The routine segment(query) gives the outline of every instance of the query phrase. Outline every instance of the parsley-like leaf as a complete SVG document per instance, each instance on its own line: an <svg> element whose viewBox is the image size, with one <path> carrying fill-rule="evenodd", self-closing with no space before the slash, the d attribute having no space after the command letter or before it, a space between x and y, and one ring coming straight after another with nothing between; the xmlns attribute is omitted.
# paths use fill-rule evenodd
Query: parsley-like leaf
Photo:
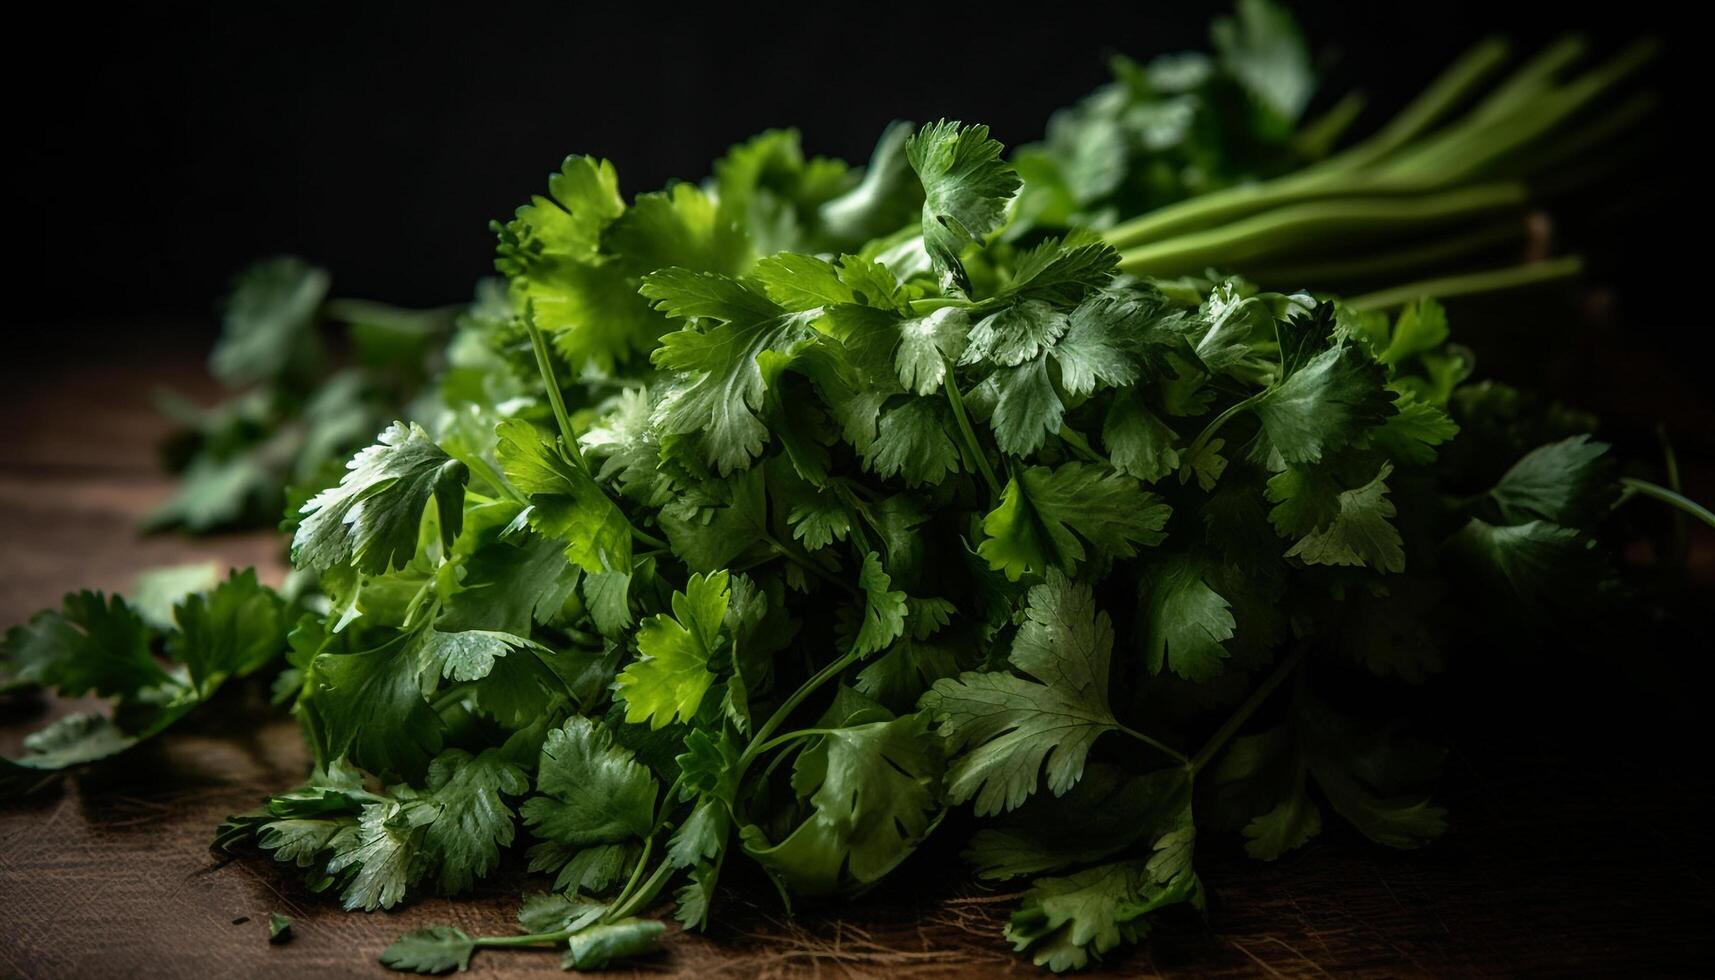
<svg viewBox="0 0 1715 980"><path fill-rule="evenodd" d="M974 799L978 816L1017 808L1035 790L1045 763L1048 789L1063 796L1080 779L1090 747L1100 735L1119 726L1108 703L1108 673L1114 633L1108 616L1096 610L1092 592L1054 569L1044 583L1030 589L1025 622L1014 641L1008 661L1029 678L1002 672L970 672L936 682L923 699L923 708L934 716L955 757L949 768L948 797L956 803Z"/></svg>

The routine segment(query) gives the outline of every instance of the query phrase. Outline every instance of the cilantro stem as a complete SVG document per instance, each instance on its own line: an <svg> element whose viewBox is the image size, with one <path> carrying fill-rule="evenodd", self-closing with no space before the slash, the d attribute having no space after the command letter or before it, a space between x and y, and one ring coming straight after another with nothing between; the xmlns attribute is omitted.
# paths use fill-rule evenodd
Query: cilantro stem
<svg viewBox="0 0 1715 980"><path fill-rule="evenodd" d="M569 938L579 930L509 936L499 936L477 937L472 940L474 946L482 948L511 948L545 946L551 946Z"/></svg>
<svg viewBox="0 0 1715 980"><path fill-rule="evenodd" d="M946 297L929 297L910 301L908 305L911 313L915 316L943 308L957 306L970 306L975 305L968 300L956 297Z"/></svg>
<svg viewBox="0 0 1715 980"><path fill-rule="evenodd" d="M1204 769L1253 714L1299 665L1304 659L1305 651L1302 646L1282 661L1275 670L1225 722L1189 762L1191 771L1194 775Z"/></svg>
<svg viewBox="0 0 1715 980"><path fill-rule="evenodd" d="M654 536L639 528L628 520L632 536L638 541L649 547L658 551L665 552L670 550L670 545L664 540Z"/></svg>
<svg viewBox="0 0 1715 980"><path fill-rule="evenodd" d="M758 755L767 753L773 749L797 739L833 734L834 729L814 728L796 730L783 734L772 739L758 748Z"/></svg>
<svg viewBox="0 0 1715 980"><path fill-rule="evenodd" d="M1677 457L1675 450L1664 425L1657 424L1657 437L1661 444L1664 460L1666 487L1675 493L1683 495L1683 489ZM1676 562L1682 569L1686 568L1689 559L1690 545L1685 513L1677 510L1674 514L1673 545Z"/></svg>
<svg viewBox="0 0 1715 980"><path fill-rule="evenodd" d="M1526 237L1528 222L1515 216L1480 226L1474 230L1440 238L1414 247L1394 249L1360 257L1275 267L1259 267L1253 272L1258 280L1290 286L1307 283L1324 284L1374 278L1403 270L1420 269Z"/></svg>
<svg viewBox="0 0 1715 980"><path fill-rule="evenodd" d="M1491 37L1480 41L1454 62L1386 125L1372 136L1325 162L1310 169L1318 173L1344 173L1359 169L1384 157L1415 139L1444 117L1495 71L1507 57L1509 45L1504 39Z"/></svg>
<svg viewBox="0 0 1715 980"><path fill-rule="evenodd" d="M1207 424L1190 445L1187 450L1187 458L1195 460L1209 441L1230 419L1246 409L1261 396L1262 392L1257 392L1230 406Z"/></svg>
<svg viewBox="0 0 1715 980"><path fill-rule="evenodd" d="M541 331L536 325L532 316L527 310L524 323L532 344L534 355L552 407L561 436L562 452L572 462L588 475L589 467L581 452L576 435L563 400L563 395L556 378L546 341Z"/></svg>
<svg viewBox="0 0 1715 980"><path fill-rule="evenodd" d="M664 860L636 892L622 903L616 903L603 918L609 922L619 921L628 917L645 907L656 898L675 869L671 862Z"/></svg>
<svg viewBox="0 0 1715 980"><path fill-rule="evenodd" d="M1360 312L1391 309L1431 296L1441 299L1518 288L1576 276L1582 269L1582 259L1576 255L1558 259L1478 272L1436 278L1381 290L1349 299L1346 305Z"/></svg>
<svg viewBox="0 0 1715 980"><path fill-rule="evenodd" d="M967 453L971 456L989 488L993 499L997 500L1003 495L1003 490L986 456L982 451L969 418L955 379L953 366L949 358L945 363L945 374L944 387Z"/></svg>
<svg viewBox="0 0 1715 980"><path fill-rule="evenodd" d="M1169 756L1188 769L1192 768L1192 760L1183 753L1170 747L1156 739L1123 725L1118 725L1117 730Z"/></svg>
<svg viewBox="0 0 1715 980"><path fill-rule="evenodd" d="M771 735L810 694L861 658L855 651L851 651L831 662L806 681L766 720L740 758L737 765L739 779L753 761L766 749Z"/></svg>
<svg viewBox="0 0 1715 980"><path fill-rule="evenodd" d="M1522 205L1527 197L1524 186L1514 182L1501 182L1407 197L1374 196L1333 198L1283 206L1217 226L1130 248L1121 254L1120 271L1137 276L1173 275L1209 266L1254 262L1302 248L1308 242L1323 244L1346 233L1366 236L1399 232L1403 226L1443 224Z"/></svg>
<svg viewBox="0 0 1715 980"><path fill-rule="evenodd" d="M610 908L617 907L631 895L641 879L653 850L654 842L654 836L653 831L645 842L633 872L621 890Z"/></svg>
<svg viewBox="0 0 1715 980"><path fill-rule="evenodd" d="M535 324L532 316L527 312L524 321L531 342L538 368L545 386L561 436L561 453L567 460L593 479L593 475L583 454L563 400L563 396L555 375L550 354L543 334ZM652 548L669 549L669 543L642 530L627 518L627 522L631 535L640 542Z"/></svg>
<svg viewBox="0 0 1715 980"><path fill-rule="evenodd" d="M1441 119L1499 66L1509 50L1503 40L1487 39L1463 55L1390 122L1370 138L1297 174L1258 184L1242 185L1198 196L1156 210L1115 226L1103 236L1116 248L1121 249L1239 217L1271 207L1317 197L1348 193L1356 182L1358 172L1409 143Z"/></svg>
<svg viewBox="0 0 1715 980"><path fill-rule="evenodd" d="M1089 462L1105 465L1111 468L1115 468L1107 458L1094 450L1086 438L1068 426L1062 425L1058 434L1062 441L1066 442L1077 454Z"/></svg>
<svg viewBox="0 0 1715 980"><path fill-rule="evenodd" d="M431 708L437 713L444 711L471 693L477 685L473 682L456 684L437 695L431 704Z"/></svg>
<svg viewBox="0 0 1715 980"><path fill-rule="evenodd" d="M1715 527L1715 512L1676 491L1652 482L1630 477L1623 477L1619 480L1626 492L1614 506L1618 506L1635 495L1642 495L1666 504L1694 517L1710 527Z"/></svg>

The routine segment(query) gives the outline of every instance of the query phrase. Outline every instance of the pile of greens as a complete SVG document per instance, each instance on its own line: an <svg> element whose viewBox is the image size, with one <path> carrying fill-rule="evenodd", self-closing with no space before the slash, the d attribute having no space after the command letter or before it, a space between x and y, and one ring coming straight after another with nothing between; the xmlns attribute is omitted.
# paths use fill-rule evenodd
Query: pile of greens
<svg viewBox="0 0 1715 980"><path fill-rule="evenodd" d="M1486 621L1470 610L1471 589L1541 615L1602 609L1617 580L1596 530L1621 497L1643 492L1698 511L1668 488L1619 478L1585 418L1567 412L1520 414L1517 391L1471 380L1472 355L1451 341L1445 310L1420 287L1350 299L1233 275L1306 239L1365 257L1523 200L1500 176L1539 172L1577 130L1516 125L1553 104L1568 122L1630 62L1563 83L1547 54L1467 108L1497 49L1481 48L1380 134L1317 163L1350 111L1301 127L1312 84L1302 42L1280 12L1254 1L1215 30L1219 55L1122 64L1118 82L1053 122L1048 141L1008 161L984 126L890 127L865 169L803 155L796 132L766 132L716 161L711 179L626 198L610 162L574 155L497 234L504 283L459 318L433 383L332 481L297 491L287 519L295 574L280 594L241 574L165 610L83 592L6 636L3 683L116 698L113 717L74 716L37 735L3 777L12 790L150 738L232 679L281 663L272 690L300 721L315 764L307 782L222 825L218 846L260 848L350 909L387 909L417 894L466 892L523 842L542 889L523 897L518 935L474 937L447 925L406 934L381 956L396 970L462 970L479 947L554 947L575 970L655 950L666 906L685 929L704 928L733 876L760 871L787 902L865 892L926 846L960 850L981 879L1025 883L1005 938L1040 966L1075 970L1205 899L1195 860L1203 841L1237 833L1255 858L1277 859L1338 818L1386 847L1420 847L1447 826L1432 794L1442 751L1399 726L1410 691ZM307 320L321 304L320 272L277 263L267 288ZM240 302L246 324L225 344L261 352L276 323ZM1541 276L1530 267L1442 283L1450 293ZM951 840L938 827L965 808L980 828Z"/></svg>

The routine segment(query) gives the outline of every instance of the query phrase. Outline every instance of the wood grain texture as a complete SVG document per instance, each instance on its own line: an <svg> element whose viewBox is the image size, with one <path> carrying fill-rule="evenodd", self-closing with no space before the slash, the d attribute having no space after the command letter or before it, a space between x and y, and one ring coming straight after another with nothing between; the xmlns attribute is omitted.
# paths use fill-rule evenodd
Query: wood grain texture
<svg viewBox="0 0 1715 980"><path fill-rule="evenodd" d="M1568 705L1556 724L1496 726L1491 718L1517 691L1464 705L1446 788L1455 827L1443 842L1417 853L1388 852L1334 826L1312 845L1271 865L1249 861L1230 840L1212 840L1198 859L1212 898L1207 919L1171 918L1145 948L1111 958L1090 976L1374 976L1677 975L1710 969L1712 898L1706 824L1715 796L1715 780L1702 756L1661 751L1678 733L1570 722L1599 717L1601 706ZM209 851L209 837L219 820L301 780L307 757L292 725L251 695L237 692L114 765L103 765L0 811L0 977L381 977L375 955L402 930L448 922L474 933L510 931L517 895L529 886L518 853L471 897L420 899L389 913L345 913L254 854L231 858ZM21 390L24 424L0 434L0 618L10 624L79 585L121 588L142 568L204 555L279 572L279 540L267 533L198 540L134 535L135 519L169 490L146 448L162 431L147 403L150 382L167 376L193 387L197 365L180 359L81 373L37 372ZM666 952L632 975L703 977L892 977L1039 976L999 936L1014 894L977 887L947 855L922 854L879 890L855 902L783 911L769 889L752 880L724 893L709 935L669 935ZM479 953L473 976L553 976L558 959L539 953ZM66 706L0 701L0 750L15 751L21 734ZM293 916L296 939L279 947L266 943L270 912Z"/></svg>

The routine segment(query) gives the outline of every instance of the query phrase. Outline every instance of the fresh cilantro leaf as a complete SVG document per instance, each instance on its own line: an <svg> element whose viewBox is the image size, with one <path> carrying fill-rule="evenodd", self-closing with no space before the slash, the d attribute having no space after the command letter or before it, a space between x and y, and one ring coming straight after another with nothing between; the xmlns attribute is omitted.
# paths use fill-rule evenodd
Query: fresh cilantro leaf
<svg viewBox="0 0 1715 980"><path fill-rule="evenodd" d="M1147 483L1153 483L1173 472L1180 464L1179 438L1176 432L1153 412L1135 390L1118 395L1110 405L1102 429L1102 440L1110 460L1119 471Z"/></svg>
<svg viewBox="0 0 1715 980"><path fill-rule="evenodd" d="M552 441L538 428L522 419L509 419L499 424L497 455L507 480L530 500L529 522L537 531L564 543L566 558L587 572L624 571L631 567L631 527L624 514L586 472L558 454Z"/></svg>
<svg viewBox="0 0 1715 980"><path fill-rule="evenodd" d="M509 633L486 630L469 630L450 632L429 628L421 631L414 641L413 655L431 677L441 677L458 682L478 681L490 675L497 660L516 650L532 646L532 641Z"/></svg>
<svg viewBox="0 0 1715 980"><path fill-rule="evenodd" d="M1098 236L1083 229L1060 239L1050 238L1017 256L1011 278L1001 292L1002 296L1044 300L1062 306L1076 305L1088 294L1108 285L1117 270L1120 254Z"/></svg>
<svg viewBox="0 0 1715 980"><path fill-rule="evenodd" d="M1570 597L1580 593L1578 583L1602 578L1601 562L1592 539L1580 531L1537 519L1516 525L1495 525L1473 517L1449 540L1448 545L1485 583L1495 586L1539 612L1564 606Z"/></svg>
<svg viewBox="0 0 1715 980"><path fill-rule="evenodd" d="M1045 762L1048 788L1057 796L1066 794L1080 779L1090 747L1101 734L1119 727L1108 702L1109 664L1114 634L1108 616L1096 610L1091 590L1073 583L1058 570L1050 570L1046 581L1030 590L1025 612L1027 618L1014 640L1008 661L1029 678L1003 672L969 672L936 682L923 698L923 709L934 717L955 756L948 769L948 798L957 804L973 799L979 817L1018 808L1035 789Z"/></svg>
<svg viewBox="0 0 1715 980"><path fill-rule="evenodd" d="M946 377L948 364L959 361L963 357L971 330L966 312L956 307L943 307L920 317L905 319L898 324L899 342L895 352L895 367L900 385L920 396L930 396L941 388Z"/></svg>
<svg viewBox="0 0 1715 980"><path fill-rule="evenodd" d="M655 778L629 751L614 744L611 732L593 719L575 716L549 732L543 746L537 772L537 795L525 801L519 811L533 834L545 840L581 848L616 843L647 836L653 827L658 787Z"/></svg>
<svg viewBox="0 0 1715 980"><path fill-rule="evenodd" d="M474 757L460 749L448 749L437 756L427 771L426 784L432 805L440 811L425 830L424 848L438 868L437 883L443 892L454 895L466 891L497 867L502 849L511 846L515 832L514 815L502 795L521 796L529 789L522 769L504 760L499 749L489 748Z"/></svg>
<svg viewBox="0 0 1715 980"><path fill-rule="evenodd" d="M550 198L537 197L504 226L494 225L500 239L496 267L509 278L514 308L529 312L575 372L586 367L609 371L650 350L671 324L636 293L642 276L666 267L737 273L749 262L750 248L730 222L721 220L710 197L694 184L677 184L670 190L640 195L629 210L624 206L613 165L587 157L571 156L549 182Z"/></svg>
<svg viewBox="0 0 1715 980"><path fill-rule="evenodd" d="M907 597L903 591L890 591L891 581L876 553L871 551L864 558L859 575L859 587L865 597L861 627L854 641L853 650L860 655L867 655L884 649L904 632L907 608Z"/></svg>
<svg viewBox="0 0 1715 980"><path fill-rule="evenodd" d="M1316 84L1308 47L1295 21L1285 9L1268 0L1239 0L1236 17L1218 19L1212 26L1211 37L1223 65L1243 86L1248 95L1274 119L1279 128L1289 131L1308 103Z"/></svg>
<svg viewBox="0 0 1715 980"><path fill-rule="evenodd" d="M1436 458L1436 448L1457 436L1460 427L1443 410L1421 399L1412 390L1406 390L1395 403L1397 413L1387 418L1381 426L1370 431L1368 438L1369 445L1382 451L1402 465L1424 466Z"/></svg>
<svg viewBox="0 0 1715 980"><path fill-rule="evenodd" d="M720 632L730 597L728 573L692 574L684 592L675 592L672 598L672 615L661 614L645 619L636 632L639 657L618 674L615 685L626 704L625 721L635 724L647 721L654 728L660 729L675 720L689 721L696 715L704 696L716 678L708 666L719 645Z"/></svg>
<svg viewBox="0 0 1715 980"><path fill-rule="evenodd" d="M464 485L468 478L468 468L439 449L421 426L396 422L381 434L377 444L359 452L347 465L348 471L337 486L324 490L301 508L304 515L292 542L292 561L300 567L320 571L348 562L366 573L379 574L404 566L417 552L419 532L427 505L434 499L440 538L449 547L462 526Z"/></svg>
<svg viewBox="0 0 1715 980"><path fill-rule="evenodd" d="M878 880L904 860L939 821L942 759L925 715L913 714L896 719L833 729L799 756L793 781L801 795L808 792L813 814L777 845L769 845L758 827L745 828L745 849L800 894L818 895L857 890Z"/></svg>
<svg viewBox="0 0 1715 980"><path fill-rule="evenodd" d="M987 361L1006 367L1016 366L1036 358L1044 350L1054 345L1070 327L1068 315L1043 300L1029 299L1006 307L977 322L971 329L961 363L969 365Z"/></svg>
<svg viewBox="0 0 1715 980"><path fill-rule="evenodd" d="M1325 527L1307 533L1285 553L1287 557L1296 557L1310 565L1366 565L1378 571L1398 573L1405 570L1405 556L1402 539L1391 523L1397 512L1395 507L1387 498L1388 489L1384 480L1393 472L1391 464L1383 463L1374 478L1360 487L1341 491L1337 498L1337 511Z"/></svg>
<svg viewBox="0 0 1715 980"><path fill-rule="evenodd" d="M109 717L95 713L74 713L62 717L24 739L25 754L16 758L0 758L0 799L24 795L53 778L53 773L117 755L141 741L138 736L125 734Z"/></svg>
<svg viewBox="0 0 1715 980"><path fill-rule="evenodd" d="M1433 299L1427 298L1407 306L1399 314L1386 347L1377 356L1377 360L1386 365L1395 366L1409 358L1438 348L1446 342L1450 333L1444 308Z"/></svg>
<svg viewBox="0 0 1715 980"><path fill-rule="evenodd" d="M959 451L949 432L944 406L928 399L911 399L881 415L877 436L864 453L864 465L883 478L901 477L911 486L940 483L948 474L960 471Z"/></svg>
<svg viewBox="0 0 1715 980"><path fill-rule="evenodd" d="M728 277L669 269L647 276L641 290L660 310L677 319L711 321L716 325L701 328L691 325L665 336L650 358L659 369L680 372L684 381L656 408L656 419L665 434L683 436L700 448L701 458L723 476L744 467L762 450L768 431L756 414L761 410L766 383L757 359L767 351L785 352L812 335L812 314L786 312L755 287Z"/></svg>
<svg viewBox="0 0 1715 980"><path fill-rule="evenodd" d="M423 698L418 681L418 664L411 651L411 636L403 635L372 650L355 653L321 653L311 664L312 687L310 701L326 733L328 751L334 757L348 755L353 762L372 772L402 776L410 780L421 779L432 756L441 749L444 727L440 717Z"/></svg>
<svg viewBox="0 0 1715 980"><path fill-rule="evenodd" d="M173 610L180 630L169 644L169 652L187 667L194 689L204 698L226 677L252 673L286 651L286 604L276 593L259 584L254 569L232 572L227 580L208 592L189 595Z"/></svg>
<svg viewBox="0 0 1715 980"><path fill-rule="evenodd" d="M327 844L334 853L327 863L328 874L345 883L340 897L346 910L362 909L366 911L391 908L403 900L419 869L424 866L423 829L438 817L434 808L422 804L413 790L395 790L401 798L364 805L357 823L341 828Z"/></svg>
<svg viewBox="0 0 1715 980"><path fill-rule="evenodd" d="M1142 917L1160 908L1192 899L1199 887L1194 876L1187 875L1166 884L1155 881L1145 861L1133 860L1101 865L1065 877L1037 879L1006 927L1006 935L1017 951L1031 950L1033 962L1056 972L1082 968L1124 942L1138 942L1149 930Z"/></svg>
<svg viewBox="0 0 1715 980"><path fill-rule="evenodd" d="M788 523L792 526L794 538L803 542L806 548L813 551L828 547L837 540L844 541L851 531L851 517L844 503L835 492L818 492L797 502L788 514Z"/></svg>
<svg viewBox="0 0 1715 980"><path fill-rule="evenodd" d="M1040 448L1047 436L1060 430L1065 408L1055 390L1049 372L1047 355L1042 355L1024 364L996 371L985 384L993 391L995 405L991 421L997 443L1003 451L1018 456L1027 456Z"/></svg>
<svg viewBox="0 0 1715 980"><path fill-rule="evenodd" d="M254 264L237 279L224 309L222 335L210 355L210 371L227 386L236 387L268 379L295 367L306 367L305 357L321 349L315 333L318 317L330 284L330 274L295 257L281 256Z"/></svg>
<svg viewBox="0 0 1715 980"><path fill-rule="evenodd" d="M1536 448L1519 459L1488 492L1507 524L1522 524L1536 520L1572 527L1586 527L1608 510L1618 491L1605 457L1609 445L1592 439L1587 435L1579 435Z"/></svg>
<svg viewBox="0 0 1715 980"><path fill-rule="evenodd" d="M381 964L391 969L427 975L435 975L467 970L476 947L473 938L454 926L431 926L407 933L390 945L379 957Z"/></svg>
<svg viewBox="0 0 1715 980"><path fill-rule="evenodd" d="M152 634L137 613L118 595L108 598L100 593L85 591L66 595L62 610L37 613L27 624L9 629L0 650L0 663L5 669L5 687L39 686L56 688L72 698L90 692L106 696L132 695L172 681L150 652Z"/></svg>
<svg viewBox="0 0 1715 980"><path fill-rule="evenodd" d="M1140 613L1149 670L1158 674L1167 666L1176 674L1191 681L1205 680L1221 672L1227 653L1223 643L1234 635L1235 622L1228 601L1207 584L1197 563L1183 557L1175 557L1152 567L1140 584Z"/></svg>
<svg viewBox="0 0 1715 980"><path fill-rule="evenodd" d="M1006 485L1001 504L983 518L984 538L977 551L993 568L1015 581L1027 574L1040 574L1054 566L1073 572L1086 556L1084 541L1105 557L1134 557L1137 545L1160 544L1171 508L1129 478L1086 463L1067 463L1055 468L1036 466L1019 471Z"/></svg>
<svg viewBox="0 0 1715 980"><path fill-rule="evenodd" d="M1354 345L1341 343L1323 350L1257 397L1252 406L1272 445L1289 464L1319 461L1324 453L1353 443L1367 430L1381 424L1396 411L1392 403L1397 395L1385 387L1383 369Z"/></svg>
<svg viewBox="0 0 1715 980"><path fill-rule="evenodd" d="M981 241L1002 225L1007 205L1022 183L1011 167L1001 161L1002 144L989 138L989 129L982 125L963 127L960 123L944 120L924 127L906 141L906 154L923 187L925 198L922 209L923 242L945 286L969 293L971 283L959 256L966 245Z"/></svg>
<svg viewBox="0 0 1715 980"><path fill-rule="evenodd" d="M534 624L549 622L558 615L579 582L578 569L565 557L566 544L554 538L536 533L520 544L499 537L482 542L463 562L459 590L448 599L435 628L448 632L484 630L526 637Z"/></svg>

